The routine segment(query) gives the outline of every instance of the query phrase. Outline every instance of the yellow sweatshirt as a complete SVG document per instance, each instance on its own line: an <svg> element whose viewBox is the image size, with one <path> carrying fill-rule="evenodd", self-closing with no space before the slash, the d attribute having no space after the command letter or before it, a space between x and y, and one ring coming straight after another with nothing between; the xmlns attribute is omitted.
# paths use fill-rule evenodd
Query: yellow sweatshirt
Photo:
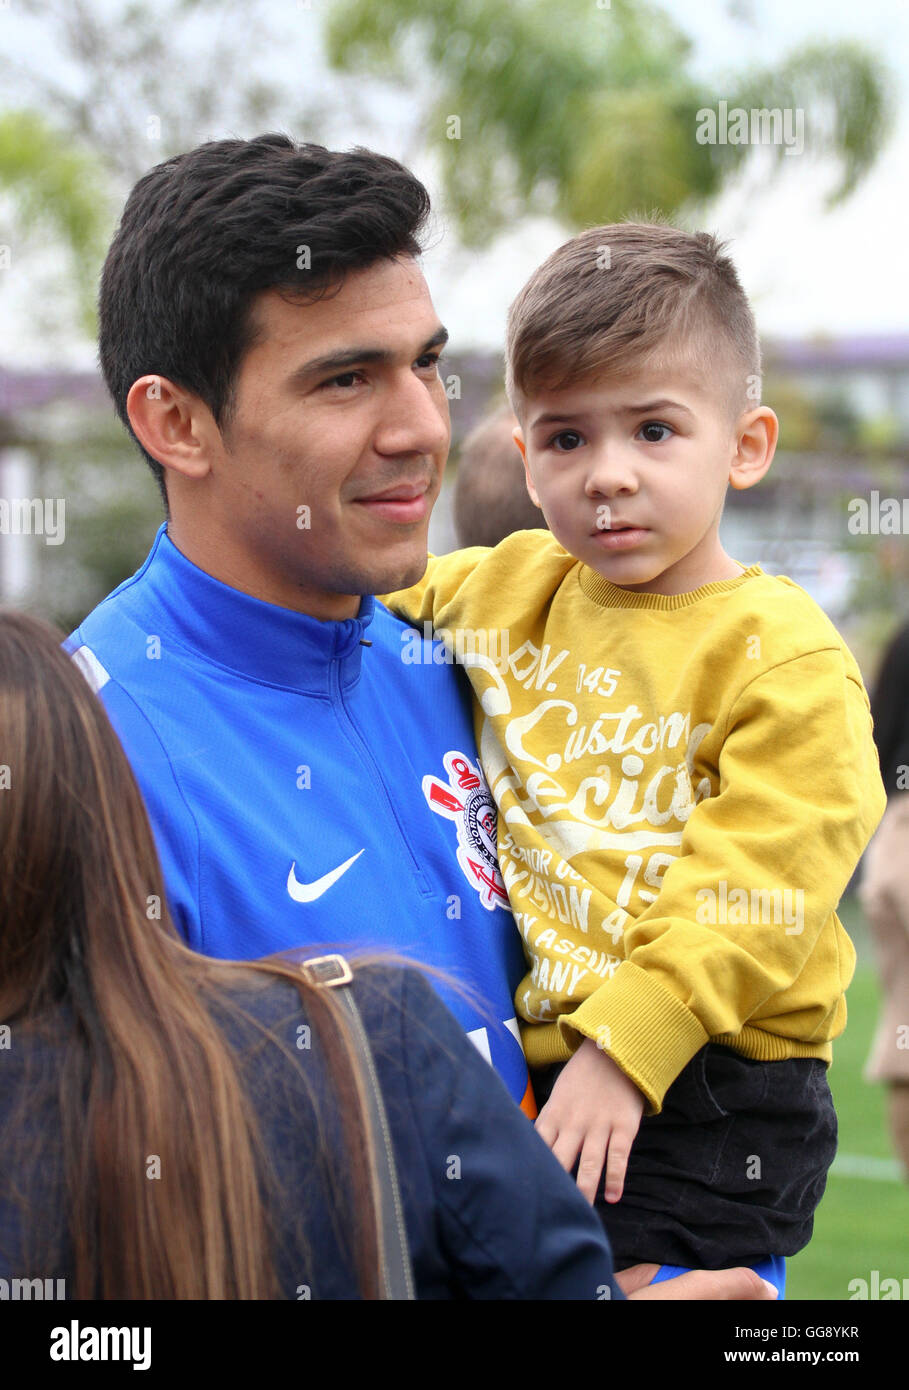
<svg viewBox="0 0 909 1390"><path fill-rule="evenodd" d="M517 532L493 549L474 548L431 559L422 582L384 601L415 624L431 624L465 667L474 689L478 749L498 811L498 855L529 967L515 997L524 1048L531 1067L567 1059L586 1036L597 1041L644 1093L649 1113L658 1113L668 1086L706 1041L718 1042L758 1060L832 1056L831 1040L845 1027L845 989L854 971L855 951L834 910L885 808L867 696L855 660L828 618L798 585L751 565L741 576L670 597L623 590L576 560L545 531Z"/></svg>

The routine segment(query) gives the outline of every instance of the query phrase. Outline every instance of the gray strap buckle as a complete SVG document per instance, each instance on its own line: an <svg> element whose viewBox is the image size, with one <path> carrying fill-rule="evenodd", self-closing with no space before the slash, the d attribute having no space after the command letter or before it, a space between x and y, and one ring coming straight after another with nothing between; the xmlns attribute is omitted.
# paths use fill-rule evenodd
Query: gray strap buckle
<svg viewBox="0 0 909 1390"><path fill-rule="evenodd" d="M311 985L334 987L353 983L353 976L348 963L339 953L305 960L300 966L301 971Z"/></svg>

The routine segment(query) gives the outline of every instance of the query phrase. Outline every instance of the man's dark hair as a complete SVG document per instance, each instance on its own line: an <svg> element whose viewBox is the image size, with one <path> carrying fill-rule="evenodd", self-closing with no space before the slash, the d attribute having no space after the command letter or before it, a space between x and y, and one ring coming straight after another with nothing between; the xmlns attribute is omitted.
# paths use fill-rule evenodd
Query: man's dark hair
<svg viewBox="0 0 909 1390"><path fill-rule="evenodd" d="M419 256L423 249L418 238L429 214L429 196L422 184L397 161L361 148L337 153L315 144L298 144L285 134L269 133L250 140L231 139L207 143L153 167L132 189L102 272L99 302L100 365L120 418L132 434L126 410L127 395L135 381L147 373L165 377L200 396L221 428L229 422L237 370L255 338L250 309L254 297L270 288L315 298L338 286L349 273L398 256ZM143 449L164 499L167 506L163 467Z"/></svg>

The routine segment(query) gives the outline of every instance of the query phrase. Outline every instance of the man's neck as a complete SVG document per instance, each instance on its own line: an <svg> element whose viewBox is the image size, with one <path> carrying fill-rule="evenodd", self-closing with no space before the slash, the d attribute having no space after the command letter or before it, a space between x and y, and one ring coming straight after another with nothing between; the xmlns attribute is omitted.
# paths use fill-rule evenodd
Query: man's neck
<svg viewBox="0 0 909 1390"><path fill-rule="evenodd" d="M184 557L213 579L262 602L305 614L321 621L342 621L358 616L362 597L320 591L297 585L279 576L271 575L245 557L239 558L231 550L197 535L169 517L167 523L167 536Z"/></svg>

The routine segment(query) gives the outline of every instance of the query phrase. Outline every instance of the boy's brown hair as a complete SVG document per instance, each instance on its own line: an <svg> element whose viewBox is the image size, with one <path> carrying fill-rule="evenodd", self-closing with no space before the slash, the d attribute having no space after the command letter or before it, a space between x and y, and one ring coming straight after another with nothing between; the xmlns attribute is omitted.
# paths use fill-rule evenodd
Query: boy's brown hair
<svg viewBox="0 0 909 1390"><path fill-rule="evenodd" d="M664 224L631 222L589 228L561 246L535 271L509 308L506 337L506 390L515 413L523 420L527 399L542 390L558 390L603 374L622 376L656 360L676 361L682 356L706 376L718 379L733 415L760 403L760 348L753 316L732 261L723 254L726 246L708 233L688 233Z"/></svg>

